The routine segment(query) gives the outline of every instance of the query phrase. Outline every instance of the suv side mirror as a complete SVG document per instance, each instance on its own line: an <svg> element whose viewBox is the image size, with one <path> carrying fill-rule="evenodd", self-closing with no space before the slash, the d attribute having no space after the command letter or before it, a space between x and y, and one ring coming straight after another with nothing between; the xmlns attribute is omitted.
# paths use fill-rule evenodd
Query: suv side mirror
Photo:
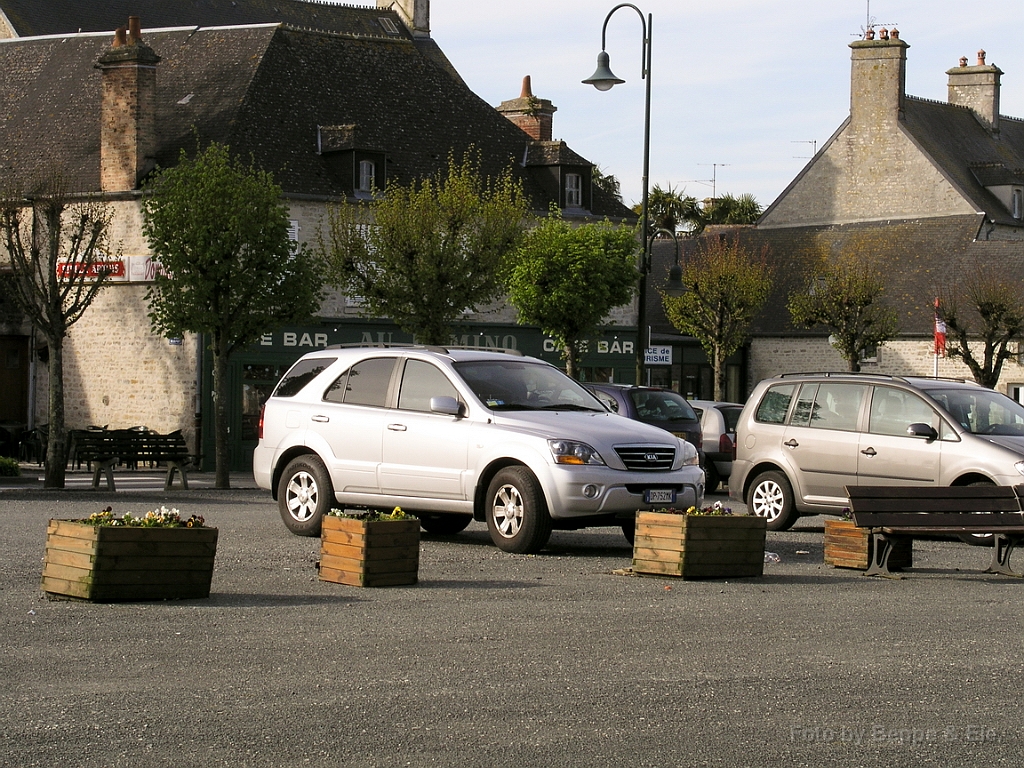
<svg viewBox="0 0 1024 768"><path fill-rule="evenodd" d="M938 433L933 427L928 424L922 423L911 423L907 429L907 434L916 437L921 437L931 441L938 438Z"/></svg>
<svg viewBox="0 0 1024 768"><path fill-rule="evenodd" d="M430 412L444 414L457 417L461 417L463 414L462 404L456 399L450 396L439 396L430 398Z"/></svg>

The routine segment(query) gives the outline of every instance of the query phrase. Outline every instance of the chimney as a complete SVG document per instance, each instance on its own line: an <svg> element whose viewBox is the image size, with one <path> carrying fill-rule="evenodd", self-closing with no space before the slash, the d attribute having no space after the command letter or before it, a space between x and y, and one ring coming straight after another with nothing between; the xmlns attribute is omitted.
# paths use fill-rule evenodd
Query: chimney
<svg viewBox="0 0 1024 768"><path fill-rule="evenodd" d="M537 99L532 92L531 76L527 75L523 80L522 89L519 98L504 101L496 109L529 135L534 141L551 141L553 133L553 113L558 110L549 100Z"/></svg>
<svg viewBox="0 0 1024 768"><path fill-rule="evenodd" d="M394 10L398 13L406 27L415 38L430 38L429 7L430 0L376 0L376 8Z"/></svg>
<svg viewBox="0 0 1024 768"><path fill-rule="evenodd" d="M886 34L879 39L874 39L874 31L870 28L863 39L850 44L852 51L851 100L851 120L854 126L881 126L901 119L904 107L905 88L906 49L910 46L900 39L898 29L883 30Z"/></svg>
<svg viewBox="0 0 1024 768"><path fill-rule="evenodd" d="M976 66L967 66L967 57L960 58L960 66L948 70L948 99L949 103L970 108L982 124L993 133L999 133L1000 85L1000 78L1002 71L994 65L985 64L986 51L982 50L978 54Z"/></svg>
<svg viewBox="0 0 1024 768"><path fill-rule="evenodd" d="M136 189L144 175L153 168L156 143L155 111L156 107L156 65L160 60L153 50L142 42L139 17L131 16L127 28L117 29L112 45L100 56L96 66L101 72L100 138L100 182L102 191L119 191Z"/></svg>

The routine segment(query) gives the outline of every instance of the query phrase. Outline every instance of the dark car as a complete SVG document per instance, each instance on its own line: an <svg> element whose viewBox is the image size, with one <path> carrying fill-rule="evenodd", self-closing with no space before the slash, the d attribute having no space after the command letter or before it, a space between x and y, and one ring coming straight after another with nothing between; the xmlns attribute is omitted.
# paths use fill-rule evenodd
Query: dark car
<svg viewBox="0 0 1024 768"><path fill-rule="evenodd" d="M705 462L703 448L703 435L701 423L693 409L683 396L671 390L652 387L604 383L588 383L587 386L609 410L620 415L658 427L686 440L696 447L703 467Z"/></svg>

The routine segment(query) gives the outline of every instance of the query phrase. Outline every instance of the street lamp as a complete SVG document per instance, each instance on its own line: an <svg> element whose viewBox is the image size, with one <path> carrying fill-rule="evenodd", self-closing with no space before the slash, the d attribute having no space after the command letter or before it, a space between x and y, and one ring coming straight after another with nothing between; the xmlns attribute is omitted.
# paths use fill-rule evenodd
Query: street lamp
<svg viewBox="0 0 1024 768"><path fill-rule="evenodd" d="M621 3L613 8L606 16L602 31L602 48L597 58L597 71L582 83L592 85L600 91L610 90L613 86L626 82L612 74L609 65L609 56L606 51L606 35L608 23L615 12L624 7L632 8L640 17L643 35L641 60L642 66L641 78L646 81L644 131L642 195L641 212L641 240L644 250L641 261L638 300L636 367L636 384L644 384L647 313L646 303L647 278L650 268L650 252L648 212L649 194L648 188L650 155L651 61L652 15L648 14L646 19L638 7L630 3Z"/></svg>

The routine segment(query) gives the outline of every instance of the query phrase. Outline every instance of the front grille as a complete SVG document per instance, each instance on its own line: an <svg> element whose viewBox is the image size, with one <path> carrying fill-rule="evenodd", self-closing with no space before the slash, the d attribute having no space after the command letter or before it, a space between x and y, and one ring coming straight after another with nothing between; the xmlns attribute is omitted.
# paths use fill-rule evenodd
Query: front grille
<svg viewBox="0 0 1024 768"><path fill-rule="evenodd" d="M675 448L661 446L653 447L635 446L615 448L616 453L623 462L627 469L637 471L666 471L672 468L675 456Z"/></svg>

